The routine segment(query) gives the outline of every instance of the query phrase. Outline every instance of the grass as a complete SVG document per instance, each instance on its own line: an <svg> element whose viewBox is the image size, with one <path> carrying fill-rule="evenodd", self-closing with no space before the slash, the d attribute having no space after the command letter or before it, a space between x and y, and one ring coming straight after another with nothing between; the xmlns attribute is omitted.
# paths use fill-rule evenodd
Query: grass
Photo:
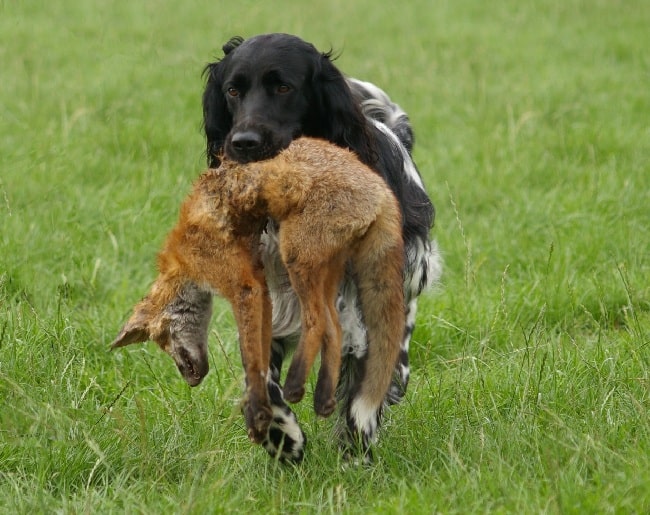
<svg viewBox="0 0 650 515"><path fill-rule="evenodd" d="M25 2L0 2L2 88L0 98L0 512L128 513L314 512L443 513L640 513L650 511L650 194L648 168L650 142L649 45L650 8L642 1L446 1L385 5L370 1L268 4L243 0L227 4L191 1L172 6L155 2ZM382 85L410 114L418 136L416 157L437 209L436 235L445 254L445 275L438 291L422 299L412 349L413 376L406 401L389 412L376 453L380 461L372 468L344 468L331 440L331 422L315 419L308 400L296 408L309 438L308 457L300 467L282 467L247 442L237 405L242 377L234 325L225 304L217 304L211 334L211 372L200 389L187 389L169 359L150 344L110 354L106 347L153 278L154 255L193 179L204 164L200 118L201 70L232 34L250 35L270 31L294 32L324 49L342 50L338 63L347 73Z"/></svg>

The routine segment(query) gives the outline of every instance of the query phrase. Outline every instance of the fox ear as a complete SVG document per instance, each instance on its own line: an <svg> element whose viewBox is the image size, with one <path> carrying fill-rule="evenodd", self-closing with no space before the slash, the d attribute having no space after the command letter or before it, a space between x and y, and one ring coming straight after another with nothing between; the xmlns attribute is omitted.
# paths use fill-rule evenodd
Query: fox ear
<svg viewBox="0 0 650 515"><path fill-rule="evenodd" d="M111 344L111 350L131 344L145 342L150 339L150 334L147 317L140 311L136 311L122 329L116 338Z"/></svg>

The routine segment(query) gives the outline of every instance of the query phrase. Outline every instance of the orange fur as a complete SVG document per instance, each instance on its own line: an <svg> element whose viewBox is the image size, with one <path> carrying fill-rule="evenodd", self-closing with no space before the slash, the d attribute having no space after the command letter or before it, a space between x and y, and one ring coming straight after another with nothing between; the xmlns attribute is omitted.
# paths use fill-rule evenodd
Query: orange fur
<svg viewBox="0 0 650 515"><path fill-rule="evenodd" d="M272 160L243 164L225 161L220 168L204 172L181 207L178 225L171 231L158 258L159 275L148 294L134 309L133 315L113 343L113 348L153 338L173 358L188 383L196 386L207 372L207 329L211 308L206 292L219 294L231 303L239 331L241 354L248 386L244 412L251 440L261 442L272 418L266 384L270 360L272 308L260 256L260 235L268 217L279 223L280 253L301 305L302 335L286 377L284 393L288 401L298 402L304 394L304 386L317 354L321 352L321 364L313 403L317 413L326 417L335 410L335 390L339 377L342 335L335 306L337 291L348 264L355 275L368 336L368 351L361 393L363 403L379 408L389 387L404 329L403 248L399 207L388 186L350 152L318 139L300 138Z"/></svg>

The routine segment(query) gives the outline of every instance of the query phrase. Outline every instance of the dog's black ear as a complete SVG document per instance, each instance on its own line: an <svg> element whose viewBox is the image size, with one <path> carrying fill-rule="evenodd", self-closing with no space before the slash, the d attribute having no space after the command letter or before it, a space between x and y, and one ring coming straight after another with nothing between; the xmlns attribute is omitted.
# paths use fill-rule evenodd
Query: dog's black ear
<svg viewBox="0 0 650 515"><path fill-rule="evenodd" d="M222 49L224 53L224 55L228 55L230 52L243 43L244 39L240 36L234 36L226 43L222 46Z"/></svg>
<svg viewBox="0 0 650 515"><path fill-rule="evenodd" d="M232 117L228 109L222 88L224 61L222 60L207 65L203 73L206 78L206 84L202 99L203 107L204 130L206 137L208 166L212 168L218 167L220 163L219 157L222 153L225 139L232 126ZM229 53L232 48L226 52L227 43L224 47L224 52Z"/></svg>
<svg viewBox="0 0 650 515"><path fill-rule="evenodd" d="M343 147L347 147L356 152L362 161L372 166L377 157L372 144L366 120L343 75L332 62L330 53L321 54L312 82L312 88L315 98L315 104L316 112L310 114L310 118L307 122L309 135L321 137L330 140Z"/></svg>

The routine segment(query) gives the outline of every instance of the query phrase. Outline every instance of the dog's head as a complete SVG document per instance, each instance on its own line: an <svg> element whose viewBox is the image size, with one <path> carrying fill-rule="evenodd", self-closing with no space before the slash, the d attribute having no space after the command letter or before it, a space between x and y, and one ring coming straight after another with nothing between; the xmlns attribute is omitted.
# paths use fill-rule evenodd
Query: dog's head
<svg viewBox="0 0 650 515"><path fill-rule="evenodd" d="M208 292L200 289L192 283L187 283L170 295L168 285L159 277L148 295L136 305L132 315L111 345L113 349L131 344L153 340L168 354L172 357L183 378L191 386L197 386L208 372L208 330L212 309L212 295Z"/></svg>
<svg viewBox="0 0 650 515"><path fill-rule="evenodd" d="M365 120L343 76L330 60L331 53L321 53L312 45L295 36L284 34L265 34L245 40L234 38L224 45L224 58L206 67L207 82L203 98L204 123L208 146L208 158L210 166L217 166L221 154L239 162L258 161L272 157L289 145L292 140L301 135L320 137L341 145L355 148L355 140L364 132Z"/></svg>

